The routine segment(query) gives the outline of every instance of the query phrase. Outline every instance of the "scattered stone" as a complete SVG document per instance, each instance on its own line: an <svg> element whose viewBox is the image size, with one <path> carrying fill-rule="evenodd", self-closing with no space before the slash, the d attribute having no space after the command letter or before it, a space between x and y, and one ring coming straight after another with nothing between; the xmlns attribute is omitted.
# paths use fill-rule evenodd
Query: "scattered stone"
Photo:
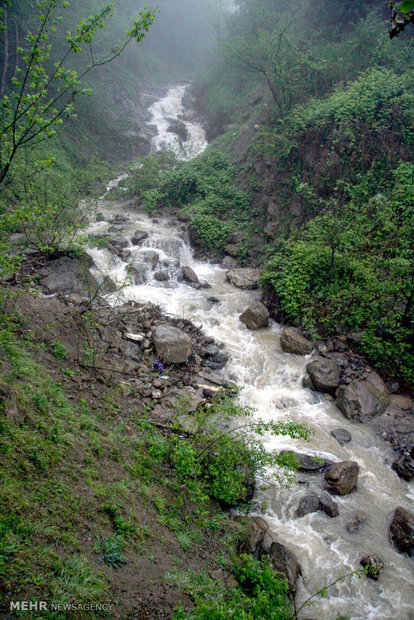
<svg viewBox="0 0 414 620"><path fill-rule="evenodd" d="M135 246L140 244L141 242L149 237L148 233L144 231L141 231L137 230L131 239L131 243Z"/></svg>
<svg viewBox="0 0 414 620"><path fill-rule="evenodd" d="M356 534L360 529L362 525L364 525L368 518L368 514L364 511L360 511L355 514L355 515L352 520L349 521L346 525L346 527L347 531L351 534Z"/></svg>
<svg viewBox="0 0 414 620"><path fill-rule="evenodd" d="M184 332L179 329L167 324L160 324L152 331L155 349L157 354L164 362L171 363L186 363L191 354L192 348L191 338Z"/></svg>
<svg viewBox="0 0 414 620"><path fill-rule="evenodd" d="M367 555L360 559L360 564L364 569L366 577L374 580L378 580L381 573L384 567L383 561L378 556L372 555Z"/></svg>
<svg viewBox="0 0 414 620"><path fill-rule="evenodd" d="M334 518L339 515L339 509L337 503L332 500L331 496L327 492L323 492L319 497L319 508L326 513L329 517Z"/></svg>
<svg viewBox="0 0 414 620"><path fill-rule="evenodd" d="M320 508L318 496L314 493L310 493L303 497L302 497L295 512L295 517L298 518L302 517L310 513L317 512Z"/></svg>
<svg viewBox="0 0 414 620"><path fill-rule="evenodd" d="M282 350L285 352L290 353L301 355L306 355L311 353L314 347L314 343L310 340L306 338L302 335L300 331L295 328L288 327L283 330L280 341Z"/></svg>
<svg viewBox="0 0 414 620"><path fill-rule="evenodd" d="M402 507L398 507L395 511L390 527L390 539L393 544L400 553L406 553L411 556L414 554L414 514Z"/></svg>
<svg viewBox="0 0 414 620"><path fill-rule="evenodd" d="M128 332L126 333L125 334L125 338L134 342L135 342L139 343L144 341L144 335L140 334L133 334Z"/></svg>
<svg viewBox="0 0 414 620"><path fill-rule="evenodd" d="M335 360L324 358L319 358L309 363L306 368L310 376L314 389L319 392L326 393L335 393L340 383L340 368L338 364Z"/></svg>
<svg viewBox="0 0 414 620"><path fill-rule="evenodd" d="M378 374L374 372L370 372L367 378L361 381L353 381L348 385L340 385L336 393L337 399L337 405L340 410L347 418L364 423L370 421L373 417L383 414L389 404L390 399L387 387Z"/></svg>
<svg viewBox="0 0 414 620"><path fill-rule="evenodd" d="M358 479L359 469L359 465L354 461L342 461L331 466L325 474L326 486L327 489L330 493L342 496L351 493L356 488Z"/></svg>
<svg viewBox="0 0 414 620"><path fill-rule="evenodd" d="M154 273L154 279L161 282L165 282L169 280L169 274L167 270L160 270Z"/></svg>
<svg viewBox="0 0 414 620"><path fill-rule="evenodd" d="M330 433L336 440L340 445L344 445L352 441L352 436L350 432L348 430L340 428L336 428L338 429L333 429Z"/></svg>
<svg viewBox="0 0 414 620"><path fill-rule="evenodd" d="M249 268L239 268L237 269L233 269L225 273L228 281L236 287L241 289L248 290L257 288L258 284L259 276L259 272L257 269Z"/></svg>
<svg viewBox="0 0 414 620"><path fill-rule="evenodd" d="M225 367L229 359L228 355L222 353L209 357L205 358L202 363L202 365L213 370L220 370Z"/></svg>
<svg viewBox="0 0 414 620"><path fill-rule="evenodd" d="M270 315L267 309L260 301L256 301L247 308L240 316L240 321L246 325L248 329L255 330L268 327L269 323L269 319Z"/></svg>
<svg viewBox="0 0 414 620"><path fill-rule="evenodd" d="M184 280L189 283L193 284L200 285L200 281L199 281L198 277L194 271L190 266L183 266L182 268L182 272Z"/></svg>

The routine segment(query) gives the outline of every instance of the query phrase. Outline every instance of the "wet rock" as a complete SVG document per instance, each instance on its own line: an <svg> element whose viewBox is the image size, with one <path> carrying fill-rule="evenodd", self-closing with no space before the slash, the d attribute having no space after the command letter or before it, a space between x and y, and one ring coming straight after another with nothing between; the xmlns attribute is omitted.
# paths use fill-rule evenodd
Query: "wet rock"
<svg viewBox="0 0 414 620"><path fill-rule="evenodd" d="M131 243L135 246L140 244L143 240L148 238L149 236L147 232L138 230L137 229L131 239Z"/></svg>
<svg viewBox="0 0 414 620"><path fill-rule="evenodd" d="M406 553L411 556L414 555L414 514L402 507L398 507L395 511L390 527L390 539L395 548L401 553Z"/></svg>
<svg viewBox="0 0 414 620"><path fill-rule="evenodd" d="M333 501L333 500L329 494L324 491L319 497L319 508L329 516L329 517L334 518L339 515L339 509L337 503Z"/></svg>
<svg viewBox="0 0 414 620"><path fill-rule="evenodd" d="M159 261L159 253L154 250L147 249L149 250L140 251L139 256L146 262L150 264L153 269L156 267Z"/></svg>
<svg viewBox="0 0 414 620"><path fill-rule="evenodd" d="M399 395L392 395L390 399L390 404L384 414L374 420L374 426L378 435L391 444L396 451L398 456L392 467L402 479L409 481L414 478L414 401L410 398Z"/></svg>
<svg viewBox="0 0 414 620"><path fill-rule="evenodd" d="M369 579L378 580L381 573L384 567L383 561L378 556L372 555L367 555L360 559L360 565L364 568L365 574Z"/></svg>
<svg viewBox="0 0 414 620"><path fill-rule="evenodd" d="M299 502L298 506L295 512L295 517L298 518L302 517L310 513L317 512L319 509L319 500L318 496L314 493L309 493L309 494L301 498Z"/></svg>
<svg viewBox="0 0 414 620"><path fill-rule="evenodd" d="M85 254L82 258L61 257L51 261L45 268L40 271L41 277L39 281L41 286L50 294L59 293L66 295L73 294L82 295L93 295L99 287L97 280L92 275L89 270L93 260Z"/></svg>
<svg viewBox="0 0 414 620"><path fill-rule="evenodd" d="M215 356L219 354L220 353L220 349L214 344L210 344L206 346L205 351L205 356Z"/></svg>
<svg viewBox="0 0 414 620"><path fill-rule="evenodd" d="M325 474L326 488L330 493L342 496L351 493L356 488L359 474L359 465L354 461L342 461L331 466Z"/></svg>
<svg viewBox="0 0 414 620"><path fill-rule="evenodd" d="M295 328L288 327L283 330L281 337L281 347L284 352L296 354L301 355L306 355L311 353L314 347L314 343L310 340L306 338L302 335L300 331Z"/></svg>
<svg viewBox="0 0 414 620"><path fill-rule="evenodd" d="M225 367L229 358L226 354L220 353L214 356L205 358L203 361L202 365L213 370L219 370Z"/></svg>
<svg viewBox="0 0 414 620"><path fill-rule="evenodd" d="M182 268L182 272L184 280L189 283L193 284L200 285L200 281L199 281L198 277L194 271L190 266L183 266Z"/></svg>
<svg viewBox="0 0 414 620"><path fill-rule="evenodd" d="M324 471L325 470L333 465L332 461L325 459L309 455L286 450L282 450L279 455L295 455L297 463L297 468L299 471L312 472Z"/></svg>
<svg viewBox="0 0 414 620"><path fill-rule="evenodd" d="M239 268L239 264L237 260L230 256L227 256L223 259L222 264L222 268L227 270L231 270Z"/></svg>
<svg viewBox="0 0 414 620"><path fill-rule="evenodd" d="M221 302L220 301L217 297L213 296L209 296L208 298L207 296L207 301L212 304L216 304Z"/></svg>
<svg viewBox="0 0 414 620"><path fill-rule="evenodd" d="M309 363L306 368L310 376L314 389L319 392L326 393L335 393L340 383L340 368L338 364L335 360L324 358L319 358Z"/></svg>
<svg viewBox="0 0 414 620"><path fill-rule="evenodd" d="M354 515L353 519L346 523L346 527L347 531L351 534L357 534L360 529L366 522L368 518L368 514L364 511L359 511Z"/></svg>
<svg viewBox="0 0 414 620"><path fill-rule="evenodd" d="M240 321L244 323L250 330L255 330L263 328L268 327L269 323L269 319L270 315L267 309L260 301L256 301L247 308L240 316Z"/></svg>
<svg viewBox="0 0 414 620"><path fill-rule="evenodd" d="M287 578L291 591L295 590L297 580L301 574L301 568L294 554L284 545L278 542L273 542L270 548L269 555L275 572Z"/></svg>
<svg viewBox="0 0 414 620"><path fill-rule="evenodd" d="M167 270L160 270L154 273L154 279L161 282L165 282L169 280L169 274Z"/></svg>
<svg viewBox="0 0 414 620"><path fill-rule="evenodd" d="M364 422L368 422L374 417L383 413L386 409L390 401L388 390L385 384L377 373L371 371L366 379L361 381L353 381L348 385L340 385L336 393L337 399L337 406L346 417L355 421Z"/></svg>
<svg viewBox="0 0 414 620"><path fill-rule="evenodd" d="M167 324L160 324L152 331L155 349L158 356L166 363L185 363L191 355L192 347L191 338L184 332L174 327Z"/></svg>
<svg viewBox="0 0 414 620"><path fill-rule="evenodd" d="M188 131L186 126L184 122L178 119L171 119L168 126L167 131L175 134L185 143L188 139Z"/></svg>
<svg viewBox="0 0 414 620"><path fill-rule="evenodd" d="M143 262L135 261L128 266L128 272L132 277L136 285L141 285L147 283L148 269L148 265Z"/></svg>
<svg viewBox="0 0 414 620"><path fill-rule="evenodd" d="M252 517L248 522L245 528L244 536L238 547L238 553L241 554L243 553L251 555L256 559L258 559L263 546L265 534L269 531L269 525L262 517ZM245 518L236 516L235 521L243 521Z"/></svg>
<svg viewBox="0 0 414 620"><path fill-rule="evenodd" d="M225 273L228 281L236 287L241 289L248 290L257 288L258 284L259 276L259 272L257 269L249 268L239 268L237 269L233 269Z"/></svg>
<svg viewBox="0 0 414 620"><path fill-rule="evenodd" d="M203 289L211 289L212 287L208 282L203 280L204 281L200 281L200 288Z"/></svg>
<svg viewBox="0 0 414 620"><path fill-rule="evenodd" d="M348 430L340 428L336 428L338 429L333 429L330 433L336 440L340 445L344 445L352 441L352 436L350 432Z"/></svg>
<svg viewBox="0 0 414 620"><path fill-rule="evenodd" d="M110 241L109 246L115 253L120 253L123 249L127 248L129 244L127 239L124 237L119 236L115 237L112 237Z"/></svg>

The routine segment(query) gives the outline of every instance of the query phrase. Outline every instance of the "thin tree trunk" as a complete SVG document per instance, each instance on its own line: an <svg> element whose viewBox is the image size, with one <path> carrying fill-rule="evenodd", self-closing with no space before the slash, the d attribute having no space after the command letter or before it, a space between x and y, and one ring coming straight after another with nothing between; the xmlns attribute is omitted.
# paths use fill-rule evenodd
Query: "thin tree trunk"
<svg viewBox="0 0 414 620"><path fill-rule="evenodd" d="M8 18L7 7L5 4L4 9L4 14L3 12L4 18L3 22L4 24L4 54L3 67L2 78L0 88L0 97L3 97L5 92L5 87L8 68L9 62L9 46L7 16Z"/></svg>

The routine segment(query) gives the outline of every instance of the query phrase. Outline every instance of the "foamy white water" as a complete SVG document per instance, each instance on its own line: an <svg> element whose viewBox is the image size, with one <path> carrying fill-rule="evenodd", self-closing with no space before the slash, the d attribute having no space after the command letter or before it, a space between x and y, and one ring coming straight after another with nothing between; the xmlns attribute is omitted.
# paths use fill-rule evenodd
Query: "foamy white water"
<svg viewBox="0 0 414 620"><path fill-rule="evenodd" d="M381 444L370 424L355 424L344 418L335 405L301 386L308 358L283 353L280 346L281 326L274 323L267 329L251 332L240 322L239 315L260 293L253 291L242 291L229 284L221 267L196 260L183 232L177 224L164 218L154 220L121 202L102 201L99 210L109 219L118 213L127 214L131 220L124 225L124 236L129 237L138 229L148 231L148 238L138 247L129 246L130 260L142 265L148 258L148 249L159 255L154 269L148 262L145 284L124 286L122 298L159 304L168 313L190 319L219 343L224 343L231 360L221 374L245 387L239 400L257 409L257 417L274 420L291 420L307 423L315 433L309 443L284 437L265 437L265 445L270 451L288 448L329 458L334 461L355 460L361 466L357 492L335 499L339 506L340 516L332 519L320 511L295 520L294 513L300 498L309 491L320 492L324 477L308 474L298 475L299 481L289 489L266 485L256 493L257 511L269 521L274 538L286 545L295 553L302 567L303 577L299 580L297 606L315 592L339 577L359 568L359 559L366 554L380 555L385 566L378 582L354 576L328 590L327 599L315 599L313 606L302 611L299 618L334 620L339 616L347 616L353 620L414 620L414 573L412 560L394 550L389 543L388 529L392 513L398 505L412 510L414 486L401 480L386 462L392 462L392 451ZM105 249L92 249L90 253L95 263L93 270L97 276L108 275L120 284L127 282L127 263ZM169 90L168 97L160 101L153 118L159 128L159 148L169 147L165 141L167 118L182 105L183 86ZM180 281L180 265L190 265L201 280L207 280L212 288L195 290ZM370 517L358 534L350 535L344 527L358 510L365 510ZM340 426L352 432L353 441L342 448L329 433ZM168 271L168 281L161 283L154 278L154 272L160 269ZM93 232L106 232L109 224L102 222L93 226ZM207 301L211 295L219 298L217 305ZM264 500L267 506L264 515L259 508ZM205 147L199 142L200 152Z"/></svg>

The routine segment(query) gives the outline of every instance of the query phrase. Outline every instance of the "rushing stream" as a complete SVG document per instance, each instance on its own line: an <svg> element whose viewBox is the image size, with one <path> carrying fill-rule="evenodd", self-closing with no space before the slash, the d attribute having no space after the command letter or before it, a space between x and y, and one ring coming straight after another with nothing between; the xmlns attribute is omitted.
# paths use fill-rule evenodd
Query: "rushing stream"
<svg viewBox="0 0 414 620"><path fill-rule="evenodd" d="M137 211L130 203L101 200L99 208L107 221L94 224L91 228L94 233L106 232L110 224L106 222L118 214L128 215L131 221L125 223L122 234L128 239L137 229L148 232L148 238L141 245L129 248L130 259L142 265L142 284L124 286L122 298L159 304L168 313L190 319L218 342L223 344L231 359L221 374L244 387L240 399L257 410L257 416L267 419L306 422L315 432L309 443L278 437L266 437L265 442L269 450L288 448L329 458L333 461L353 460L359 463L360 473L357 492L335 499L339 506L340 517L331 519L321 511L298 518L293 517L299 498L310 491L321 492L322 478L315 474L298 475L298 481L290 489L268 486L257 491L257 511L268 520L274 537L292 550L301 564L303 575L298 584L298 606L317 590L358 568L360 558L367 554L380 555L385 567L378 582L354 576L328 590L327 599L316 598L313 606L302 611L300 617L334 620L339 616L348 616L353 619L409 620L414 618L414 575L412 561L392 548L389 541L388 528L392 512L398 505L410 509L414 497L413 486L401 480L386 462L391 455L376 436L370 425L350 423L333 404L301 385L308 358L282 353L280 346L281 327L273 322L270 328L251 332L239 321L239 314L260 294L256 291L243 291L226 282L225 271L220 266L196 260L179 224L163 218L155 219ZM151 106L152 123L158 127L158 134L153 140L153 150L168 148L179 149L184 160L204 150L206 143L204 132L198 124L185 120L189 138L183 147L176 135L167 130L171 119L178 119L183 112L184 85L169 89L166 97ZM105 249L92 249L95 275L106 274L120 284L125 284L127 263ZM190 265L201 280L207 281L213 288L195 290L180 280L180 265ZM366 523L357 534L349 534L344 525L361 509L369 515ZM353 441L342 448L329 433L340 426L352 432ZM168 281L160 282L153 277L157 268L168 272ZM158 253L156 269L147 260ZM207 299L213 295L220 303L213 304ZM263 500L266 506L264 514L259 511Z"/></svg>

